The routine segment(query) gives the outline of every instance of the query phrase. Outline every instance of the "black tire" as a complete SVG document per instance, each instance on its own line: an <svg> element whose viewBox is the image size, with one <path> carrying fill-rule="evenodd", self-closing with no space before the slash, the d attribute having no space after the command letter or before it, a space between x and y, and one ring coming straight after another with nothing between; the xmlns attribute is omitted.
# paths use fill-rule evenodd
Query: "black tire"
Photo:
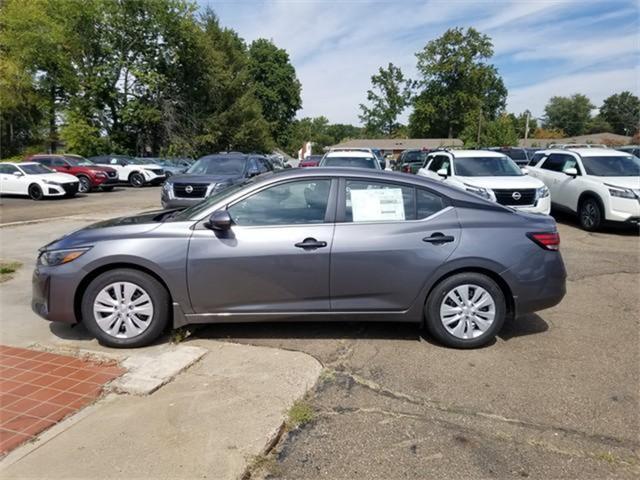
<svg viewBox="0 0 640 480"><path fill-rule="evenodd" d="M44 198L44 194L41 187L37 184L33 184L28 187L28 194L31 199L34 200L38 201L43 199Z"/></svg>
<svg viewBox="0 0 640 480"><path fill-rule="evenodd" d="M593 197L588 197L581 201L578 211L579 220L581 228L587 231L597 231L602 225L604 217L602 208L600 202Z"/></svg>
<svg viewBox="0 0 640 480"><path fill-rule="evenodd" d="M132 187L136 188L140 188L144 186L145 182L144 176L140 173L138 172L134 172L130 174L129 179L129 183Z"/></svg>
<svg viewBox="0 0 640 480"><path fill-rule="evenodd" d="M90 333L94 335L102 345L118 348L133 348L149 345L163 333L171 318L171 305L169 293L160 282L148 274L132 269L115 269L104 273L95 278L89 285L83 295L81 304L82 322ZM128 338L119 338L109 334L100 328L93 314L93 304L98 294L106 287L115 282L130 282L142 288L149 295L153 308L153 314L146 329L138 335Z"/></svg>
<svg viewBox="0 0 640 480"><path fill-rule="evenodd" d="M492 279L485 275L473 272L466 272L453 275L443 280L434 287L428 296L424 311L425 319L425 326L432 337L444 345L450 347L464 349L477 348L485 345L493 340L504 324L507 310L504 295L500 287ZM495 316L492 324L478 336L474 338L465 339L457 337L448 331L443 324L440 317L440 307L449 292L462 285L474 285L483 288L493 299L495 306Z"/></svg>
<svg viewBox="0 0 640 480"><path fill-rule="evenodd" d="M102 185L101 190L105 192L109 192L113 191L114 187L115 186L103 186Z"/></svg>
<svg viewBox="0 0 640 480"><path fill-rule="evenodd" d="M77 177L79 181L78 193L88 193L92 190L91 182L89 178L83 175L80 175Z"/></svg>

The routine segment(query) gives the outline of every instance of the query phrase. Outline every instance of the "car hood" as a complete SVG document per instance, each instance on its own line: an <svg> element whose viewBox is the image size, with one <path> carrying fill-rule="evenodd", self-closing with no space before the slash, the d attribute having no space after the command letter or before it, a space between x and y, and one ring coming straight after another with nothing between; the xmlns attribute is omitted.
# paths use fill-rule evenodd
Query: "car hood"
<svg viewBox="0 0 640 480"><path fill-rule="evenodd" d="M78 182L78 178L73 175L65 173L47 173L41 174L29 175L29 177L42 180L46 180L55 182L62 183Z"/></svg>
<svg viewBox="0 0 640 480"><path fill-rule="evenodd" d="M636 189L640 189L640 179L637 177L596 177L607 185L615 186L623 188Z"/></svg>
<svg viewBox="0 0 640 480"><path fill-rule="evenodd" d="M170 182L177 183L175 182L184 183L206 183L210 184L217 183L228 183L236 181L242 178L240 175L217 175L213 174L209 175L185 174L178 175L171 176Z"/></svg>
<svg viewBox="0 0 640 480"><path fill-rule="evenodd" d="M525 175L520 176L504 177L470 177L456 176L455 178L460 181L469 185L490 189L519 189L540 188L544 186L543 182L541 180Z"/></svg>
<svg viewBox="0 0 640 480"><path fill-rule="evenodd" d="M124 238L135 238L143 236L156 228L161 224L162 214L171 213L166 210L155 210L131 216L119 217L98 222L69 233L62 237L51 242L43 247L43 249L51 249L70 248L80 246L87 246L97 241L108 240L112 240Z"/></svg>

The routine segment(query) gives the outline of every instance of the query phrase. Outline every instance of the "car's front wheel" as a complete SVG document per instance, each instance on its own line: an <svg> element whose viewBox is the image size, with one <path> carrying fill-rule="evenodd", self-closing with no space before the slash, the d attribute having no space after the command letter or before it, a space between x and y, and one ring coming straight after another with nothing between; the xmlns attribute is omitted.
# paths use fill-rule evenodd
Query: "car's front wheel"
<svg viewBox="0 0 640 480"><path fill-rule="evenodd" d="M91 183L89 178L85 176L78 176L79 184L78 192L84 194L82 193L87 193L91 191Z"/></svg>
<svg viewBox="0 0 640 480"><path fill-rule="evenodd" d="M42 189L39 185L35 184L33 184L29 186L28 190L28 194L31 199L36 200L41 200L44 198L44 194Z"/></svg>
<svg viewBox="0 0 640 480"><path fill-rule="evenodd" d="M434 287L427 300L425 307L425 324L430 334L444 345L457 348L474 348L482 346L493 340L504 324L506 313L506 305L504 295L500 287L492 279L485 275L473 272L468 272L454 275L445 279Z"/></svg>
<svg viewBox="0 0 640 480"><path fill-rule="evenodd" d="M587 198L580 203L579 212L579 219L581 227L585 230L590 231L596 231L601 227L603 220L603 214L602 209L598 201L594 198Z"/></svg>
<svg viewBox="0 0 640 480"><path fill-rule="evenodd" d="M86 327L98 340L101 344L112 347L129 348L148 345L161 335L170 319L170 300L168 292L162 284L152 276L136 270L126 269L116 269L101 274L92 281L84 292L81 305L82 320Z"/></svg>
<svg viewBox="0 0 640 480"><path fill-rule="evenodd" d="M144 186L145 181L144 177L141 173L135 172L131 174L129 178L129 182L132 187L139 188L143 186Z"/></svg>

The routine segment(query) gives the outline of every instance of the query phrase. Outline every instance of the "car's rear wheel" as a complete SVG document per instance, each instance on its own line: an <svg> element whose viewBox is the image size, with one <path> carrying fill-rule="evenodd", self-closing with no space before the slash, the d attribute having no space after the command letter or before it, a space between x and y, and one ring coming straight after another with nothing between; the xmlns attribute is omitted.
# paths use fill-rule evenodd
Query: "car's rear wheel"
<svg viewBox="0 0 640 480"><path fill-rule="evenodd" d="M97 338L100 343L111 347L130 348L148 345L161 335L170 319L170 298L163 285L150 275L136 270L126 269L118 269L103 273L94 279L85 290L81 304L82 320L88 330Z"/></svg>
<svg viewBox="0 0 640 480"><path fill-rule="evenodd" d="M79 187L78 189L79 193L87 193L91 191L91 183L88 177L84 176L78 176L79 183Z"/></svg>
<svg viewBox="0 0 640 480"><path fill-rule="evenodd" d="M144 177L141 173L135 172L129 176L129 182L132 187L139 188L143 186L145 182Z"/></svg>
<svg viewBox="0 0 640 480"><path fill-rule="evenodd" d="M585 230L590 231L596 231L601 227L603 219L603 214L602 209L598 201L594 198L589 197L582 201L579 208L579 219L581 227Z"/></svg>
<svg viewBox="0 0 640 480"><path fill-rule="evenodd" d="M41 200L44 198L44 194L42 189L39 185L35 184L33 184L29 186L28 190L28 194L31 199L36 200Z"/></svg>
<svg viewBox="0 0 640 480"><path fill-rule="evenodd" d="M444 345L457 348L474 348L482 346L493 340L504 324L506 313L506 305L504 295L500 287L492 279L485 275L473 272L468 272L454 275L445 279L434 287L427 300L425 307L425 324L430 334Z"/></svg>

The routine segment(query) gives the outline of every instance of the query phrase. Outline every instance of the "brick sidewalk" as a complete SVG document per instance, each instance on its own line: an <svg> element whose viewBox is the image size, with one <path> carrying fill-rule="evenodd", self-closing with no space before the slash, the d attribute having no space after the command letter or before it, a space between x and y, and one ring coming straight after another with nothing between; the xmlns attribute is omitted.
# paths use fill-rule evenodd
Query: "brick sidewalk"
<svg viewBox="0 0 640 480"><path fill-rule="evenodd" d="M100 396L104 385L125 372L114 363L103 363L44 352L0 345L0 457L22 443L33 438L39 433L91 403Z"/></svg>

